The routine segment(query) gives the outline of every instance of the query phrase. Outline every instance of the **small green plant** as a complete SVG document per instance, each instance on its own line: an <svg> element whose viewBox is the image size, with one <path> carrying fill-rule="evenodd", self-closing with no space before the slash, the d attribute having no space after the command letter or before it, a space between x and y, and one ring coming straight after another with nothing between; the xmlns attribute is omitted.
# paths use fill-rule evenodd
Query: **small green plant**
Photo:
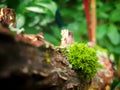
<svg viewBox="0 0 120 90"><path fill-rule="evenodd" d="M96 72L97 74L97 69L99 66L98 61L98 57L97 57L95 49L92 48L87 46L86 44L80 43L81 44L77 43L75 43L73 44L66 49L68 50L67 54L66 54L69 61L72 66L73 69L77 72L81 79L86 79L88 80L94 76L95 76Z"/></svg>

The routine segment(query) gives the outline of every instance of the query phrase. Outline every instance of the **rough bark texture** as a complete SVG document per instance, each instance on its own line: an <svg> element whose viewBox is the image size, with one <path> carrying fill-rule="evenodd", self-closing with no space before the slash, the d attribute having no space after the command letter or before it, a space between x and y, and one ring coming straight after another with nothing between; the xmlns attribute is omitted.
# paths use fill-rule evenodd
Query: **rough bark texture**
<svg viewBox="0 0 120 90"><path fill-rule="evenodd" d="M61 52L55 50L53 45L44 40L44 38L41 33L34 35L32 34L28 35L21 33L13 36L13 32L9 29L9 25L12 24L15 29L16 24L15 21L15 15L14 10L7 8L3 8L5 9L1 9L0 16L0 90L3 88L5 90L5 89L18 90L110 90L108 89L104 89L105 85L109 84L113 76L112 68L111 63L105 61L109 59L105 57L98 56L99 58L103 63L106 66L105 70L107 70L106 73L101 72L97 74L96 75L95 77L88 81L82 81L74 70L72 70L68 61L64 56L62 56ZM72 33L66 30L65 29L62 33L61 45L60 47L71 45L74 41ZM105 73L110 74L109 77L104 75L107 74ZM95 46L91 44L89 46ZM104 82L99 82L102 80ZM110 67L108 69L107 66L108 66Z"/></svg>
<svg viewBox="0 0 120 90"><path fill-rule="evenodd" d="M35 47L31 45L26 44L21 42L17 42L12 38L11 37L0 34L0 85L4 87L2 88L7 88L24 90L28 89L29 90L45 90L43 89L52 90L68 90L66 89L77 87L80 83L78 77L75 72L71 70L68 66L69 65L67 61L64 57L62 57L60 53L55 52L51 47L46 48L44 45L38 48Z"/></svg>
<svg viewBox="0 0 120 90"><path fill-rule="evenodd" d="M69 63L67 59L61 55L61 53L54 50L54 47L43 39L41 34L37 35L25 35L21 34L14 36L13 36L11 30L10 32L9 26L12 22L14 27L15 27L16 23L13 21L15 17L14 17L15 14L14 13L12 9L6 8L5 9L1 9L0 18L0 85L1 87L0 88L6 89L17 90L72 90L70 89L79 90L87 90L87 88L90 84L90 81L87 81L83 82L80 80L78 75L69 67ZM12 15L13 15L13 17L11 16Z"/></svg>
<svg viewBox="0 0 120 90"><path fill-rule="evenodd" d="M0 84L4 89L9 88L16 90L69 90L73 88L77 90L83 90L85 84L87 89L87 84L89 87L90 82L81 82L79 78L75 72L69 67L69 63L66 59L66 58L61 55L61 53L57 52L50 46L45 44L41 46L38 48L23 42L16 42L14 38L8 35L0 34Z"/></svg>

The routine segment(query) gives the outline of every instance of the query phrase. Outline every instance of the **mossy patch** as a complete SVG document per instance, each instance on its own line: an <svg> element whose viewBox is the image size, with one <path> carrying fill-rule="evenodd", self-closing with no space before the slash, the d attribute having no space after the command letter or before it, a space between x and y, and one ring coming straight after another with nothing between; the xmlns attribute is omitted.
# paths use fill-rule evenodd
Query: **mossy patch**
<svg viewBox="0 0 120 90"><path fill-rule="evenodd" d="M92 48L87 46L86 44L82 43L78 44L80 43L75 43L71 45L72 46L67 47L67 52L68 50L67 54L66 54L69 61L72 66L73 69L79 74L80 78L87 80L86 79L88 80L94 76L95 76L96 72L97 74L97 69L99 65L98 62L98 57L97 57L95 49Z"/></svg>

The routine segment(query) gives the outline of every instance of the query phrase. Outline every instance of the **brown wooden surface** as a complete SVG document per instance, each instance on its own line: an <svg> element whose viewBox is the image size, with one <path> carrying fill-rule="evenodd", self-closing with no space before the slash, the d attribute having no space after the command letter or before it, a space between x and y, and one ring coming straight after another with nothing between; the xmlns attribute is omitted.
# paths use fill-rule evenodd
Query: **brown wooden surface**
<svg viewBox="0 0 120 90"><path fill-rule="evenodd" d="M79 90L83 90L89 86L89 81L83 83L79 78L77 74L69 67L69 63L67 59L61 55L61 53L54 50L54 46L45 41L41 33L37 35L26 35L24 34L12 35L11 29L10 31L9 27L10 23L13 23L14 27L16 26L15 19L15 15L13 11L15 11L13 9L5 8L3 9L1 9L0 18L0 89L22 90L72 90L70 89ZM84 86L85 84L86 86L86 87Z"/></svg>
<svg viewBox="0 0 120 90"><path fill-rule="evenodd" d="M54 51L51 47L52 46L46 47L46 45L43 45L40 47L39 48L22 42L16 42L15 39L10 36L2 34L0 34L0 85L5 89L9 87L9 88L17 90L19 89L20 90L70 90L71 88L83 88L80 80L76 73L69 67L69 62L58 52ZM82 90L84 89L80 89Z"/></svg>
<svg viewBox="0 0 120 90"><path fill-rule="evenodd" d="M62 55L60 51L56 51L54 46L46 41L45 41L43 36L42 33L36 34L37 35L29 34L29 35L21 33L14 36L12 32L9 28L9 24L13 23L14 28L16 24L14 17L15 18L14 10L7 8L3 8L5 9L1 9L0 16L0 90L4 90L8 89L13 90L104 90L105 85L109 84L110 83L105 80L110 81L113 76L113 72L111 72L111 75L110 80L108 77L100 78L104 80L103 84L99 81L100 77L99 73L92 79L87 81L88 80L81 81L81 80L75 71L71 68L68 60L63 56ZM71 32L65 31L66 32L62 34L61 45L60 47L68 46L72 44L74 42L73 35ZM104 57L101 59L103 57L98 57L105 62L106 60L104 59L109 59ZM110 71L113 69L109 68L111 69L105 69ZM108 61L107 63L111 66L111 65ZM100 73L101 74L105 75L104 74Z"/></svg>

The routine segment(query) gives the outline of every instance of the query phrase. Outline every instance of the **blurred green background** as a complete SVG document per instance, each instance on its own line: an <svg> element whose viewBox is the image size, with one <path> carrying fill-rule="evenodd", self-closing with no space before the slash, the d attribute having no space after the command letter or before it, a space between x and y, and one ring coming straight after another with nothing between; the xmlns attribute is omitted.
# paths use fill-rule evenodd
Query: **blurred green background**
<svg viewBox="0 0 120 90"><path fill-rule="evenodd" d="M31 34L36 34L40 32L43 32L45 39L55 45L60 45L61 35L60 33L63 28L64 28L68 29L74 33L74 37L77 42L88 42L88 37L87 26L84 12L84 8L82 0L0 0L0 8L6 7L15 9L17 21L17 28L23 28L25 29L25 33ZM97 44L104 48L108 49L110 53L114 54L115 62L113 62L117 65L118 65L118 61L120 61L120 0L96 0L97 2L96 6L97 22L97 29L96 34ZM116 84L112 86L115 87L115 85L120 85L119 81L116 81ZM111 89L114 90L114 89L115 88Z"/></svg>

